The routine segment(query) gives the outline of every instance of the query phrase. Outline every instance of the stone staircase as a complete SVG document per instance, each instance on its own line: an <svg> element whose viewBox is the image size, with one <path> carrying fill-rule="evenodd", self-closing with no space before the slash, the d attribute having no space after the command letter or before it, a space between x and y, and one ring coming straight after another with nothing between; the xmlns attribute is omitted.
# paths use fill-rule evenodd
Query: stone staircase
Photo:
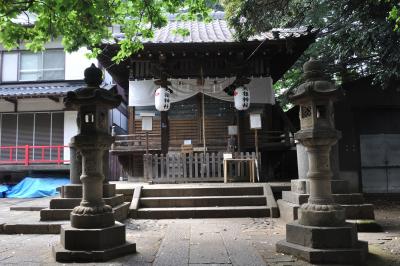
<svg viewBox="0 0 400 266"><path fill-rule="evenodd" d="M72 209L80 204L82 198L56 198L51 200L49 208L43 209L40 212L40 221L56 221L69 220ZM112 197L104 198L105 203L113 207L114 212L114 216L116 220L121 222L127 218L128 211L130 203L128 202L124 202L124 195L118 194Z"/></svg>
<svg viewBox="0 0 400 266"><path fill-rule="evenodd" d="M129 215L130 217L140 219L165 219L188 218L213 218L248 217L276 217L279 215L276 203L273 197L271 188L266 184L247 186L222 185L208 186L197 186L187 187L179 186L135 188Z"/></svg>

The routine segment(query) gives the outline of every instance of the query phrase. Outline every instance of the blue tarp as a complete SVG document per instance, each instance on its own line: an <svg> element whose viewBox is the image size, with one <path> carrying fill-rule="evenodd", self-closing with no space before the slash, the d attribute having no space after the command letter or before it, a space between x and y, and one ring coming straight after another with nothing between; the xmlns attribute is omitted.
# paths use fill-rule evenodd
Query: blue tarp
<svg viewBox="0 0 400 266"><path fill-rule="evenodd" d="M0 198L3 198L3 192L5 192L9 190L9 186L5 185L0 185Z"/></svg>
<svg viewBox="0 0 400 266"><path fill-rule="evenodd" d="M64 185L69 183L69 178L38 178L26 177L20 182L9 190L6 194L6 197L11 198L34 198L41 197L52 196L57 194L56 188Z"/></svg>

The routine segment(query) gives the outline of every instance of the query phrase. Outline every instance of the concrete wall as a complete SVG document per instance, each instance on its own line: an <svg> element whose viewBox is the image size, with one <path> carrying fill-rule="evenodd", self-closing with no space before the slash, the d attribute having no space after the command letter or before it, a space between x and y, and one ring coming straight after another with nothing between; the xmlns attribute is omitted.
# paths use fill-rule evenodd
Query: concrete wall
<svg viewBox="0 0 400 266"><path fill-rule="evenodd" d="M348 182L349 189L351 193L356 193L360 192L359 187L359 173L356 171L340 171L339 174L341 180L344 180Z"/></svg>
<svg viewBox="0 0 400 266"><path fill-rule="evenodd" d="M93 63L97 64L97 59L88 59L85 54L89 51L85 48L80 48L78 51L70 53L65 53L65 80L80 80L84 78L83 71ZM19 51L26 50L22 45L19 50L14 50L12 53L12 57L9 56L10 61L8 61L6 66L2 63L0 66L0 70L4 77L2 77L3 81L12 82L17 82L18 70ZM60 42L55 41L50 43L46 44L46 49L63 49L63 48ZM3 51L9 55L11 54L6 51L0 46L0 57ZM1 69L4 65L4 71ZM4 60L0 60L1 62Z"/></svg>
<svg viewBox="0 0 400 266"><path fill-rule="evenodd" d="M22 99L18 99L17 110L19 112L26 112L33 111L31 112L40 111L59 111L64 109L64 105L62 100L61 98L59 102L56 102L47 98L26 98ZM5 99L0 99L0 112L14 112L14 104L11 103L4 100Z"/></svg>
<svg viewBox="0 0 400 266"><path fill-rule="evenodd" d="M76 120L77 118L77 111L65 111L64 114L64 145L69 145L70 141L70 139L78 133L78 128ZM64 160L69 160L70 158L70 154L69 150L65 150L64 153Z"/></svg>
<svg viewBox="0 0 400 266"><path fill-rule="evenodd" d="M89 59L84 55L89 51L85 48L81 48L77 51L72 53L66 53L65 58L65 80L79 80L84 78L84 70L92 64L92 63L97 64L97 60L95 59Z"/></svg>
<svg viewBox="0 0 400 266"><path fill-rule="evenodd" d="M49 42L44 45L45 49L54 49L61 48L63 47L61 43L61 38L58 38L54 40L50 42ZM25 46L26 45L22 44L18 47L19 49L17 50L26 50ZM0 51L9 51L1 45L0 46Z"/></svg>
<svg viewBox="0 0 400 266"><path fill-rule="evenodd" d="M338 146L336 145L332 147L330 155L331 157L331 169L333 174L332 179L338 179L347 181L349 186L350 191L355 193L359 191L359 173L356 171L340 171L339 167ZM298 142L296 145L297 158L298 170L298 175L299 179L306 179L308 170L309 169L308 164L308 156L304 146Z"/></svg>
<svg viewBox="0 0 400 266"><path fill-rule="evenodd" d="M14 112L14 104L13 104L2 99L0 99L0 112Z"/></svg>

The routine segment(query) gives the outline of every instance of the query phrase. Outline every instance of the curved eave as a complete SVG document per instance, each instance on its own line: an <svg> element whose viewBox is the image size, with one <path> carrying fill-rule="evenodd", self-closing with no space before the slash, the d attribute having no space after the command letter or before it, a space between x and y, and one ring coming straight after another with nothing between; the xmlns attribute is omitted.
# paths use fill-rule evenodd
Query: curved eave
<svg viewBox="0 0 400 266"><path fill-rule="evenodd" d="M271 76L276 83L284 74L297 60L304 52L315 40L317 31L314 31L302 36L282 39L267 39L265 42L257 40L240 42L188 42L148 43L143 43L143 49L133 55L128 59L117 65L110 59L118 52L119 45L115 43L103 43L101 46L103 53L98 58L102 65L107 68L117 83L122 87L127 90L128 86L128 80L129 72L127 68L129 64L130 60L136 60L142 58L142 55L152 54L157 55L160 53L171 53L194 52L204 53L205 52L229 52L233 53L240 52L245 52L250 55L259 45L257 53L264 53L264 56L269 58L271 67Z"/></svg>

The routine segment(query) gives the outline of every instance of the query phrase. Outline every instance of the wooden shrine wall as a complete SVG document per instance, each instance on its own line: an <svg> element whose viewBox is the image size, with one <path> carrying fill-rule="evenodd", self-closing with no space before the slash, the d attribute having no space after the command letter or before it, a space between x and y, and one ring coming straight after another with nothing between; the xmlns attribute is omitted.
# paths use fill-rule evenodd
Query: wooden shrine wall
<svg viewBox="0 0 400 266"><path fill-rule="evenodd" d="M250 130L249 115L252 111L262 112L262 124L263 128L258 132L260 145L267 142L272 128L271 124L272 118L271 106L263 104L253 104L249 110L239 113L234 107L232 102L228 102L205 96L205 111L205 123L206 145L209 151L218 151L225 150L227 146L228 134L228 126L240 123L241 141L241 145L242 149L247 150L254 148L254 131ZM203 147L202 112L202 96L199 94L188 99L171 105L171 109L168 112L168 120L169 134L168 138L169 146L169 150L180 150L180 146L187 140L191 140L193 147ZM134 127L134 130L130 129L130 133L137 134L144 133L141 129L141 125L140 112L155 112L156 116L153 119L153 129L152 134L161 135L161 127L160 114L152 107L136 107L135 118L131 123Z"/></svg>
<svg viewBox="0 0 400 266"><path fill-rule="evenodd" d="M160 118L159 117L155 117L152 124L153 130L150 132L153 134L160 134L161 132ZM144 131L142 131L142 120L140 119L135 119L134 122L134 128L135 128L134 132L137 133L144 133Z"/></svg>

